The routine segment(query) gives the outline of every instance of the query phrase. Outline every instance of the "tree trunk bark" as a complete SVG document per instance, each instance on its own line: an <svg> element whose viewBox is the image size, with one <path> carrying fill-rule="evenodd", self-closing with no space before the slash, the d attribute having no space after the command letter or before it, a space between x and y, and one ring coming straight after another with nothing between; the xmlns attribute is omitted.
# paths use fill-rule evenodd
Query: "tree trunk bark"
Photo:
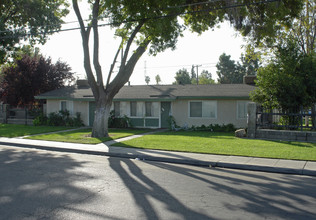
<svg viewBox="0 0 316 220"><path fill-rule="evenodd" d="M93 126L92 131L92 137L100 138L103 137L107 137L109 136L108 131L108 119L110 114L111 104L112 106L112 101L108 99L100 98L100 99L96 101L96 108L95 113Z"/></svg>

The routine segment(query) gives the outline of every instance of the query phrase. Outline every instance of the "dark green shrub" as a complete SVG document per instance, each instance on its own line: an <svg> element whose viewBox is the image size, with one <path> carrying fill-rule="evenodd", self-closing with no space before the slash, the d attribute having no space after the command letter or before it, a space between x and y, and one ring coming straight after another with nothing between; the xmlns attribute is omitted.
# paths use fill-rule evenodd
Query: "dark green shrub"
<svg viewBox="0 0 316 220"><path fill-rule="evenodd" d="M47 124L48 119L42 112L40 115L36 117L33 121L33 125L36 126L48 125Z"/></svg>
<svg viewBox="0 0 316 220"><path fill-rule="evenodd" d="M235 126L232 124L230 123L226 125L222 125L225 126L225 131L228 132L232 132L236 130Z"/></svg>
<svg viewBox="0 0 316 220"><path fill-rule="evenodd" d="M79 127L83 125L83 122L81 118L81 114L78 112L77 111L75 118L71 117L69 111L65 111L53 112L48 115L48 117L41 115L35 118L33 122L34 125L40 125L59 126Z"/></svg>
<svg viewBox="0 0 316 220"><path fill-rule="evenodd" d="M108 119L108 124L109 128L125 128L132 127L130 120L130 118L125 115L122 117L115 117L115 113L114 110L110 112L110 115Z"/></svg>
<svg viewBox="0 0 316 220"><path fill-rule="evenodd" d="M49 114L47 122L47 125L52 126L63 126L65 124L62 116L59 112L53 112Z"/></svg>
<svg viewBox="0 0 316 220"><path fill-rule="evenodd" d="M73 126L75 127L79 127L84 125L83 122L83 121L81 117L81 113L80 112L76 112L76 116L77 117L73 118Z"/></svg>

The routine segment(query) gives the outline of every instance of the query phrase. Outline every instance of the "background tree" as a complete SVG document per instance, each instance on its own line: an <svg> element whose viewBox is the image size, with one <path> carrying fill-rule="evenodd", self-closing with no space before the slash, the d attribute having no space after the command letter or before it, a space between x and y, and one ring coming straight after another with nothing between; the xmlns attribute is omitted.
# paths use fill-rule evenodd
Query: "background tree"
<svg viewBox="0 0 316 220"><path fill-rule="evenodd" d="M173 84L183 85L187 84L191 84L191 79L189 73L186 69L183 68L183 69L178 70L176 73L175 80L176 80Z"/></svg>
<svg viewBox="0 0 316 220"><path fill-rule="evenodd" d="M150 77L149 76L145 76L145 81L147 85L148 85L150 81Z"/></svg>
<svg viewBox="0 0 316 220"><path fill-rule="evenodd" d="M197 84L197 74L195 72L195 67L196 66L192 65L191 72L191 77L190 75L191 79L191 84Z"/></svg>
<svg viewBox="0 0 316 220"><path fill-rule="evenodd" d="M96 103L95 117L92 132L92 137L101 137L108 136L108 118L113 98L129 79L138 60L149 47L149 53L154 55L168 48L175 49L178 37L181 36L186 27L190 28L193 31L200 33L216 26L217 23L227 19L239 30L245 35L251 35L253 39L259 40L268 35L273 35L274 24L281 24L285 22L289 22L300 12L302 0L291 0L265 4L249 1L241 3L234 1L224 1L206 2L202 0L195 1L173 0L150 1L146 0L131 1L123 0L98 0L90 1L92 12L90 17L92 22L85 24L80 12L77 0L72 0L74 9L80 25L84 55L84 65L88 81L93 93ZM107 80L103 81L103 75L99 59L99 43L98 22L103 19L106 19L108 24L116 30L115 35L121 37L122 41L116 53L108 75ZM112 72L119 53L124 46L124 53L121 59L121 64L117 75L110 81ZM93 34L94 47L92 56L90 56L89 41L91 30ZM130 50L134 42L135 50ZM180 21L179 16L183 19L184 23ZM93 57L93 63L89 58ZM92 69L92 62L94 67L94 72Z"/></svg>
<svg viewBox="0 0 316 220"><path fill-rule="evenodd" d="M258 100L261 103L267 103L268 95L274 95L274 100L278 99L271 105L281 107L280 103L288 101L290 105L295 105L293 106L282 106L285 109L289 107L294 108L299 108L299 106L304 106L312 109L312 114L316 115L316 110L315 105L316 101L315 86L315 53L316 44L315 40L316 36L316 0L305 0L303 9L296 20L294 20L291 27L284 27L278 31L274 40L269 43L263 41L260 49L270 50L275 57L269 61L269 65L261 71L258 91L254 94L254 100ZM283 58L281 63L286 63L287 60L294 62L294 67L293 63L289 63L289 74L284 74L279 78L271 73L267 74L267 69L279 65L280 61L280 51L289 51L289 54L282 54ZM280 89L276 91L274 86L268 86L264 81L271 82L282 83ZM297 97L297 100L288 100L291 93L295 93L293 97L297 94L305 94L304 97ZM312 120L314 129L316 126L316 116L312 116ZM298 93L296 93L296 86L299 86ZM268 72L274 72L278 71L275 67L273 71ZM264 76L269 75L266 80L265 81ZM262 93L262 95L259 94L259 89Z"/></svg>
<svg viewBox="0 0 316 220"><path fill-rule="evenodd" d="M271 60L267 66L259 69L257 77L257 88L251 95L251 99L261 104L268 109L276 108L285 113L295 113L299 112L301 107L305 108L309 108L316 103L316 59L315 54L307 55L300 53L297 42L289 41L284 46L284 42L279 46L275 52L275 56Z"/></svg>
<svg viewBox="0 0 316 220"><path fill-rule="evenodd" d="M28 56L30 55L25 55L20 58L22 59L15 60L13 64L4 66L1 71L2 79L0 83L1 90L0 93L0 99L5 103L15 106L22 106L35 103L34 96L38 95L45 92L61 88L64 86L69 84L74 81L73 73L71 72L71 68L65 63L61 61L57 61L54 65L49 57L47 59L40 55Z"/></svg>
<svg viewBox="0 0 316 220"><path fill-rule="evenodd" d="M158 86L161 81L160 75L158 73L155 77L156 84L157 84Z"/></svg>
<svg viewBox="0 0 316 220"><path fill-rule="evenodd" d="M245 75L256 75L257 73L257 71L261 65L260 59L261 57L259 52L255 52L252 48L251 52L246 50L246 54L242 54L240 58L241 64L241 68Z"/></svg>
<svg viewBox="0 0 316 220"><path fill-rule="evenodd" d="M221 84L235 84L242 83L243 81L243 77L245 74L242 67L238 62L236 65L235 61L230 59L231 57L230 55L226 55L224 52L219 58L219 62L216 64L217 70L216 72L218 76L218 82Z"/></svg>
<svg viewBox="0 0 316 220"><path fill-rule="evenodd" d="M206 70L202 70L202 71L199 77L199 84L215 84L214 78L213 80L212 78L212 74Z"/></svg>
<svg viewBox="0 0 316 220"><path fill-rule="evenodd" d="M46 42L48 35L60 29L62 23L62 19L68 12L67 8L69 4L64 0L47 0L43 1L25 0L1 0L0 7L0 65L6 62L9 57L21 48L19 43L28 39L31 44L38 43L44 44Z"/></svg>

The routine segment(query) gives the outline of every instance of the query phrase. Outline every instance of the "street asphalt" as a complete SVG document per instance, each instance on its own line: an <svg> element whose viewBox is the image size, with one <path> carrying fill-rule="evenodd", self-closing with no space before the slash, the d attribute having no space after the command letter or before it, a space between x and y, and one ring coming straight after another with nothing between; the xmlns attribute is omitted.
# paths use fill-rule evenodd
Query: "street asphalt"
<svg viewBox="0 0 316 220"><path fill-rule="evenodd" d="M143 136L154 132L149 132L149 133L118 139L95 145L71 143L47 141L18 138L0 138L0 145L28 148L32 148L53 151L77 153L84 154L101 155L113 157L130 158L130 159L154 161L201 166L206 166L237 169L258 171L302 175L316 176L316 162L310 161L292 160L261 158L237 156L190 153L143 149L120 147L111 146L115 143Z"/></svg>

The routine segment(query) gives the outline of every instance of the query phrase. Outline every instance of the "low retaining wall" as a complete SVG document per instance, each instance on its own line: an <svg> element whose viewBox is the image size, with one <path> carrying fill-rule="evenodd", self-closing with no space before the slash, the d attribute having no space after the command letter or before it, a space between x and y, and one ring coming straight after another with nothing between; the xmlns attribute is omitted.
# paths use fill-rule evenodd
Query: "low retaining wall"
<svg viewBox="0 0 316 220"><path fill-rule="evenodd" d="M261 129L257 129L255 133L255 138L269 139L278 140L300 141L314 142L316 142L316 132L302 131L297 131L279 130Z"/></svg>

